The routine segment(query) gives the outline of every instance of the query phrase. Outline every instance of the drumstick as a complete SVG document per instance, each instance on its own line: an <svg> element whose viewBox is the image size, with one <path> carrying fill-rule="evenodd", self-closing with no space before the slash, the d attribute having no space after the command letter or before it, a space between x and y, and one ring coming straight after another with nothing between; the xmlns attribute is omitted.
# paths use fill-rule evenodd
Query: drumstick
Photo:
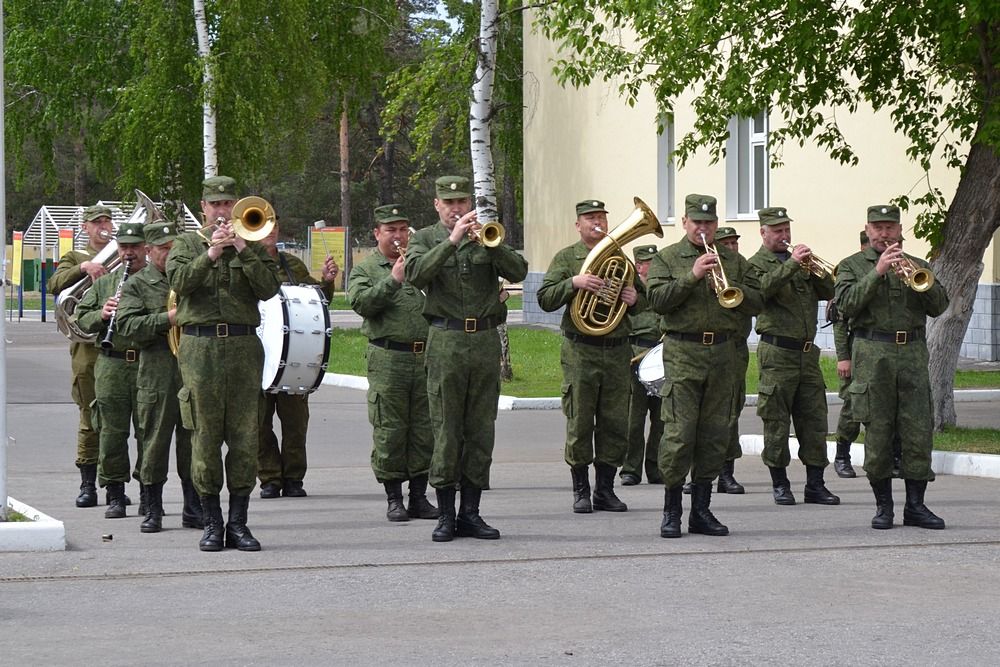
<svg viewBox="0 0 1000 667"><path fill-rule="evenodd" d="M638 355L637 355L630 360L630 364L633 364L643 359L655 346L654 347L648 348ZM665 334L660 336L659 342L664 342Z"/></svg>

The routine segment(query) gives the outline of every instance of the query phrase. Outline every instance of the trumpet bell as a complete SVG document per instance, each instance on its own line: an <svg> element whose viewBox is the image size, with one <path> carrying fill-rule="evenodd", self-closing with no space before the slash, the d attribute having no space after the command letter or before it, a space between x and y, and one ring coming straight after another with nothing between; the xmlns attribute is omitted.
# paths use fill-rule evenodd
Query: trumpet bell
<svg viewBox="0 0 1000 667"><path fill-rule="evenodd" d="M236 235L248 241L258 241L268 236L274 227L276 218L274 210L270 203L261 197L251 196L238 200L233 208L231 221Z"/></svg>
<svg viewBox="0 0 1000 667"><path fill-rule="evenodd" d="M744 292L739 288L731 286L722 290L722 291L718 296L718 302L725 308L730 309L738 307L744 301Z"/></svg>
<svg viewBox="0 0 1000 667"><path fill-rule="evenodd" d="M927 269L919 268L914 271L909 278L910 288L917 292L924 292L928 290L934 285L935 279L933 272Z"/></svg>
<svg viewBox="0 0 1000 667"><path fill-rule="evenodd" d="M489 248L497 247L502 244L505 238L505 229L499 222L488 222L481 227L478 234L482 245Z"/></svg>

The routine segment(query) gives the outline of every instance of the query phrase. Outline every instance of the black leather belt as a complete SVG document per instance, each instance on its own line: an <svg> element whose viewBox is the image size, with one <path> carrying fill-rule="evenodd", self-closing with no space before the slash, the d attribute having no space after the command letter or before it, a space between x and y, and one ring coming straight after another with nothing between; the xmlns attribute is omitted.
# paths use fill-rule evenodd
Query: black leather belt
<svg viewBox="0 0 1000 667"><path fill-rule="evenodd" d="M238 336L256 334L256 327L251 325L219 323L212 325L185 325L181 328L183 334L192 336L225 338L231 336Z"/></svg>
<svg viewBox="0 0 1000 667"><path fill-rule="evenodd" d="M395 351L410 352L414 354L420 354L424 352L425 345L425 341L415 341L408 343L403 343L394 341L384 338L376 338L369 341L372 345L386 349Z"/></svg>
<svg viewBox="0 0 1000 667"><path fill-rule="evenodd" d="M591 346L607 348L616 347L625 343L629 339L626 337L599 337L582 335L569 332L564 332L564 336L573 342L579 343Z"/></svg>
<svg viewBox="0 0 1000 667"><path fill-rule="evenodd" d="M671 332L665 335L671 338L687 342L693 342L708 346L716 344L720 344L725 342L729 339L729 335L712 332L692 333Z"/></svg>
<svg viewBox="0 0 1000 667"><path fill-rule="evenodd" d="M875 341L879 342L892 343L899 345L904 345L911 341L919 341L925 339L925 330L921 328L907 331L903 330L892 332L885 332L859 328L855 328L850 332L856 337Z"/></svg>
<svg viewBox="0 0 1000 667"><path fill-rule="evenodd" d="M123 359L128 362L134 362L138 360L140 351L135 349L130 349L123 351L119 351L107 349L102 349L101 353L106 356L112 358Z"/></svg>
<svg viewBox="0 0 1000 667"><path fill-rule="evenodd" d="M642 338L634 336L629 336L629 342L633 345L645 348L651 348L656 346L660 344L660 340L656 339L650 339Z"/></svg>
<svg viewBox="0 0 1000 667"><path fill-rule="evenodd" d="M431 317L429 321L431 325L447 330L454 330L463 331L466 333L474 333L485 330L494 329L504 322L503 318L499 316L492 316L483 318L466 318L463 320L439 317Z"/></svg>
<svg viewBox="0 0 1000 667"><path fill-rule="evenodd" d="M810 351L814 345L812 341L803 340L768 334L760 334L760 340L768 344L789 350L804 352Z"/></svg>

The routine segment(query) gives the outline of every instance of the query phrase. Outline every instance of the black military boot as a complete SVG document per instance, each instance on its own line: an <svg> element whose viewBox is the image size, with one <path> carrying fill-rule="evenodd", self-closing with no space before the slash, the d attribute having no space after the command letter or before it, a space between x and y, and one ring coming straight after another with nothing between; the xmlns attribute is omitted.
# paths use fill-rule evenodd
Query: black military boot
<svg viewBox="0 0 1000 667"><path fill-rule="evenodd" d="M122 497L124 506L130 506L132 503L131 498L123 491ZM112 501L112 497L110 493L106 487L105 502L106 505L110 505ZM125 483L123 483L123 490L125 486Z"/></svg>
<svg viewBox="0 0 1000 667"><path fill-rule="evenodd" d="M773 496L775 504L791 506L797 504L790 488L790 483L787 477L786 468L782 467L769 468L773 489Z"/></svg>
<svg viewBox="0 0 1000 667"><path fill-rule="evenodd" d="M665 488L664 509L664 513L660 528L660 536L663 538L677 538L681 537L682 500L682 494L680 485L675 487Z"/></svg>
<svg viewBox="0 0 1000 667"><path fill-rule="evenodd" d="M872 488L876 501L877 508L876 513L871 522L872 529L891 529L893 525L894 514L893 509L892 489L891 488L892 482L891 477L879 480L870 480L870 484Z"/></svg>
<svg viewBox="0 0 1000 667"><path fill-rule="evenodd" d="M709 509L712 491L711 482L707 483L692 483L692 507L689 517L688 532L714 536L725 536L729 534L728 528L717 520Z"/></svg>
<svg viewBox="0 0 1000 667"><path fill-rule="evenodd" d="M573 509L573 513L592 513L593 509L591 498L591 489L589 479L589 466L579 466L571 467L571 471L573 483L574 498Z"/></svg>
<svg viewBox="0 0 1000 667"><path fill-rule="evenodd" d="M140 500L138 510L138 516L145 516L147 513L147 490L145 485L140 482L139 486L140 488Z"/></svg>
<svg viewBox="0 0 1000 667"><path fill-rule="evenodd" d="M593 494L593 509L599 511L625 512L629 508L614 494L614 482L616 474L616 467L603 463L595 462L595 488Z"/></svg>
<svg viewBox="0 0 1000 667"><path fill-rule="evenodd" d="M409 517L403 503L402 485L401 481L384 482L384 484L387 500L387 508L386 517L391 522L402 522L409 521Z"/></svg>
<svg viewBox="0 0 1000 667"><path fill-rule="evenodd" d="M225 548L235 548L241 551L260 551L261 547L260 543L252 534L246 524L249 501L249 496L239 496L230 494L228 520L225 529Z"/></svg>
<svg viewBox="0 0 1000 667"><path fill-rule="evenodd" d="M204 527L204 532L199 544L200 551L213 552L223 551L225 530L220 503L220 495L203 495L199 497L203 513Z"/></svg>
<svg viewBox="0 0 1000 667"><path fill-rule="evenodd" d="M443 542L452 541L455 535L456 525L455 497L456 493L454 488L444 488L442 489L436 489L436 495L439 513L438 523L432 534L432 540L436 542Z"/></svg>
<svg viewBox="0 0 1000 667"><path fill-rule="evenodd" d="M717 487L717 492L729 494L745 494L745 487L735 480L734 473L735 460L727 460L724 464L722 469L719 475Z"/></svg>
<svg viewBox="0 0 1000 667"><path fill-rule="evenodd" d="M471 537L479 539L500 539L500 531L488 525L480 516L479 508L482 490L463 485L461 489L461 500L459 512L456 521L456 535L460 537Z"/></svg>
<svg viewBox="0 0 1000 667"><path fill-rule="evenodd" d="M162 531L162 519L163 515L162 496L163 483L144 486L145 492L146 513L144 521L140 524L140 531L143 533L153 533Z"/></svg>
<svg viewBox="0 0 1000 667"><path fill-rule="evenodd" d="M76 506L80 508L89 507L93 507L97 505L97 492L96 488L97 464L84 464L79 466L81 478L80 492L76 500Z"/></svg>
<svg viewBox="0 0 1000 667"><path fill-rule="evenodd" d="M842 478L856 478L856 473L852 466L851 459L851 447L852 443L840 440L837 440L836 455L834 461L834 469L837 475Z"/></svg>
<svg viewBox="0 0 1000 667"><path fill-rule="evenodd" d="M426 492L428 481L428 475L422 475L409 480L407 514L410 518L429 519L437 519L439 516L439 511L434 505L430 503L426 496Z"/></svg>
<svg viewBox="0 0 1000 667"><path fill-rule="evenodd" d="M283 482L282 493L283 497L293 497L297 498L302 497L307 497L308 495L304 487L302 480L285 479Z"/></svg>
<svg viewBox="0 0 1000 667"><path fill-rule="evenodd" d="M126 515L125 494L124 490L125 486L123 482L111 482L106 485L107 504L107 508L105 512L105 518L109 519L118 518L124 518Z"/></svg>
<svg viewBox="0 0 1000 667"><path fill-rule="evenodd" d="M191 480L182 480L181 483L184 501L182 512L182 526L188 528L195 528L200 529L205 527L202 505L198 495Z"/></svg>
<svg viewBox="0 0 1000 667"><path fill-rule="evenodd" d="M924 497L927 484L927 480L914 480L906 479L905 483L906 489L906 501L904 507L904 526L915 526L927 529L945 529L945 521L937 516L924 505Z"/></svg>
<svg viewBox="0 0 1000 667"><path fill-rule="evenodd" d="M832 493L826 488L824 480L824 468L820 466L807 466L807 481L804 488L804 502L808 504L836 505L840 504L840 498Z"/></svg>
<svg viewBox="0 0 1000 667"><path fill-rule="evenodd" d="M282 485L275 481L264 483L260 485L259 495L261 499L275 499L281 497Z"/></svg>

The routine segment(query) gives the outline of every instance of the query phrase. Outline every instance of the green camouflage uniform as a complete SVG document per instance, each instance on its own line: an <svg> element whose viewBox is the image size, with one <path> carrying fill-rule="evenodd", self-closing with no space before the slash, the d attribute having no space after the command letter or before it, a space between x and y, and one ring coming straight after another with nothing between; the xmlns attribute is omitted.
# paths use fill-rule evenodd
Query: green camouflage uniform
<svg viewBox="0 0 1000 667"><path fill-rule="evenodd" d="M258 477L262 486L268 483L282 484L284 480L301 482L304 478L307 466L306 441L309 417L308 394L265 393L260 432L260 443L258 457ZM312 276L304 263L296 256L280 251L274 263L275 275L281 283L293 285L319 285L328 301L332 297L333 283L321 283ZM273 428L273 418L276 412L281 423L281 446Z"/></svg>
<svg viewBox="0 0 1000 667"><path fill-rule="evenodd" d="M92 426L91 415L91 403L96 399L95 390L94 369L99 349L92 344L71 341L70 346L72 380L71 395L79 410L80 417L79 421L76 465L80 466L98 463L99 447L98 434ZM83 279L87 275L79 268L82 263L93 259L98 251L89 245L84 251L72 250L66 253L59 261L57 269L47 280L47 289L54 296Z"/></svg>
<svg viewBox="0 0 1000 667"><path fill-rule="evenodd" d="M628 344L629 324L625 317L615 329L599 338L580 331L572 321L571 306L564 309L561 326L564 336L561 346L562 390L562 408L567 421L566 426L565 461L573 468L601 463L617 468L623 463L628 445L628 400L630 389L629 372L631 349ZM543 311L550 312L571 304L578 291L572 286L572 279L579 273L590 250L581 240L555 255L537 293L538 302ZM636 275L632 284L640 294L639 300L628 312L637 312L646 306L641 280Z"/></svg>
<svg viewBox="0 0 1000 667"><path fill-rule="evenodd" d="M372 469L377 481L383 483L409 480L428 475L434 445L427 393L427 379L424 368L424 349L428 334L428 325L423 316L425 298L422 293L409 283L398 283L390 276L394 262L377 251L357 264L351 272L348 297L352 309L364 318L361 331L372 342L367 346L368 416L373 429ZM407 346L408 350L386 348L387 345Z"/></svg>
<svg viewBox="0 0 1000 667"><path fill-rule="evenodd" d="M860 434L860 422L854 420L851 414L851 395L849 389L853 376L839 379L839 396L843 401L838 421L836 435L839 442L854 442ZM835 349L838 361L850 361L852 354L852 340L848 321L842 314L839 320L832 324Z"/></svg>
<svg viewBox="0 0 1000 667"><path fill-rule="evenodd" d="M488 488L500 385L500 339L495 327L506 320L506 308L499 300L499 278L518 283L527 275L527 261L506 244L488 249L464 237L457 247L449 241L450 230L441 222L415 232L408 246L405 269L406 280L426 293L424 314L430 323L425 358L429 407L435 442L430 471L430 484L437 489L456 488L459 484L477 489Z"/></svg>
<svg viewBox="0 0 1000 667"><path fill-rule="evenodd" d="M663 352L665 369L665 382L661 391L664 433L659 452L659 466L667 488L679 487L690 469L693 483L710 484L722 468L731 437L731 421L740 404L739 387L741 372L738 343L741 337L745 341L746 318L758 313L763 302L745 259L720 245L717 249L730 284L743 290L745 300L735 309L723 309L711 288L708 276L700 281L693 276L692 267L703 249L685 238L661 250L652 260L647 279L647 297L654 311L661 314L661 329L665 335Z"/></svg>
<svg viewBox="0 0 1000 667"><path fill-rule="evenodd" d="M749 260L764 301L763 311L757 316L756 329L759 335L769 339L760 341L757 350L759 378L757 414L764 422L764 446L761 459L769 468L786 468L790 461L789 445L790 421L794 423L795 433L799 443L799 459L807 466L825 467L829 462L826 451L827 411L824 380L819 363L820 349L812 343L816 335L818 301L833 298L833 277L818 278L790 259L788 254L779 255L763 246ZM777 337L776 342L769 342L771 336Z"/></svg>
<svg viewBox="0 0 1000 667"><path fill-rule="evenodd" d="M728 445L725 457L725 461L732 461L742 457L742 449L739 432L739 419L746 401L746 375L749 362L749 350L747 339L753 326L753 317L748 315L743 317L743 327L735 342L736 350L737 367L734 371L737 384L736 409L729 425Z"/></svg>
<svg viewBox="0 0 1000 667"><path fill-rule="evenodd" d="M132 476L139 481L144 445L138 419L137 382L139 355L137 341L122 333L117 324L112 338L113 350L100 350L99 346L107 331L108 323L100 317L105 301L115 295L124 267L120 265L116 270L97 279L78 304L75 314L80 330L98 335L94 344L100 352L94 368L96 399L91 409L92 420L99 437L98 481L101 487L113 482L129 483L130 465L128 447L130 423L134 431L137 444L136 465Z"/></svg>
<svg viewBox="0 0 1000 667"><path fill-rule="evenodd" d="M621 474L631 474L641 479L644 468L647 479L659 479L658 462L658 450L663 431L663 423L661 411L662 402L659 396L651 396L635 374L637 364L632 367L628 416L628 446ZM629 315L631 350L634 357L647 352L658 344L659 331L658 316L647 306L645 310ZM647 414L649 421L649 432L647 437L646 430Z"/></svg>
<svg viewBox="0 0 1000 667"><path fill-rule="evenodd" d="M178 476L182 480L190 480L191 458L191 432L181 424L177 394L182 386L178 363L167 343L167 335L171 327L167 314L168 282L165 274L150 263L126 282L118 309L119 332L133 340L141 349L138 370L137 414L144 446L140 480L145 485L159 484L167 481L171 439L176 438L175 456Z"/></svg>
<svg viewBox="0 0 1000 667"><path fill-rule="evenodd" d="M274 261L258 243L250 241L241 253L229 245L215 263L207 256L207 243L198 234L186 233L175 240L167 261L167 276L178 297L177 322L182 328L178 358L183 384L178 394L182 421L192 432L192 481L201 496L218 496L224 483L221 447L224 441L228 447L225 462L225 483L232 496L248 496L255 486L262 394L263 347L255 332L260 320L257 302L273 297L281 287L274 269ZM191 335L184 330L189 326L210 326L214 332L227 333L224 325L249 328L244 334L212 335Z"/></svg>
<svg viewBox="0 0 1000 667"><path fill-rule="evenodd" d="M948 307L948 297L939 280L926 292L918 293L908 287L890 270L882 277L874 270L880 254L873 248L868 248L845 259L837 266L836 299L841 312L848 318L854 335L852 353L851 412L853 418L864 424L866 430L864 467L870 481L885 480L891 477L893 435L897 432L902 442L902 477L908 480L933 480L931 464L933 413L928 372L928 355L925 338L926 318L939 316ZM905 255L920 267L929 267L926 261ZM873 332L876 337L888 337L890 342L870 339Z"/></svg>

